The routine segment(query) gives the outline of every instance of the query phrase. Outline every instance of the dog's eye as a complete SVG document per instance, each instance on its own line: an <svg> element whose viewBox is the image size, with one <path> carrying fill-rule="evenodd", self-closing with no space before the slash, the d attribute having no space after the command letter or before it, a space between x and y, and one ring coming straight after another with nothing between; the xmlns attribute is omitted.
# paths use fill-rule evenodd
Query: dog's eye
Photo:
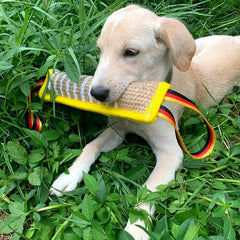
<svg viewBox="0 0 240 240"><path fill-rule="evenodd" d="M124 57L134 57L139 54L139 51L134 49L126 49L124 53Z"/></svg>

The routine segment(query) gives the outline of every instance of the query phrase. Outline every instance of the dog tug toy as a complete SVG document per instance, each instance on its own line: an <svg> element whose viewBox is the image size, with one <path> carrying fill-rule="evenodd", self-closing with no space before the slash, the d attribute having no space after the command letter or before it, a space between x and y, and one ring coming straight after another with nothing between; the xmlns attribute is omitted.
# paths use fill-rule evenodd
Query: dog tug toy
<svg viewBox="0 0 240 240"><path fill-rule="evenodd" d="M170 89L170 83L153 81L147 82L135 82L129 85L128 87L122 95L116 102L109 104L100 102L93 98L90 93L90 85L93 77L84 75L80 77L79 84L76 84L70 81L65 73L58 70L49 70L49 71L45 79L40 79L37 83L35 87L40 98L44 98L44 101L52 102L50 91L54 90L56 97L53 101L83 110L95 112L109 116L113 116L143 123L152 123L159 117L160 117L168 121L175 129L177 139L180 146L185 153L196 159L200 159L209 155L213 149L215 144L215 133L209 122L207 120L196 105L189 99L177 92ZM205 144L200 151L191 154L186 147L178 130L176 124L173 114L166 107L161 104L165 101L170 101L187 107L197 112L202 117L207 128L207 139ZM39 118L35 115L31 115L31 111L29 114L29 128L39 131L41 130L41 124Z"/></svg>

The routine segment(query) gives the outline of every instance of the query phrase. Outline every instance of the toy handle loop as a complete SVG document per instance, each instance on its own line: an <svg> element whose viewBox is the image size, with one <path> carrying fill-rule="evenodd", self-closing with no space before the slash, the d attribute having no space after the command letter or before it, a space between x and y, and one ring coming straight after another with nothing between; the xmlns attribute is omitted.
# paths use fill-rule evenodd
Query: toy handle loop
<svg viewBox="0 0 240 240"><path fill-rule="evenodd" d="M196 105L190 100L181 94L177 92L172 90L168 90L167 94L165 95L165 99L166 101L170 101L184 106L193 110L198 113L202 117L207 128L207 135L208 133L207 139L205 144L199 151L194 153L190 153L186 147L182 138L179 132L173 115L170 111L169 109L162 105L159 110L158 115L160 117L166 120L174 127L176 134L177 139L179 144L183 151L192 157L196 159L201 159L206 157L210 154L214 147L216 139L215 133L212 127Z"/></svg>

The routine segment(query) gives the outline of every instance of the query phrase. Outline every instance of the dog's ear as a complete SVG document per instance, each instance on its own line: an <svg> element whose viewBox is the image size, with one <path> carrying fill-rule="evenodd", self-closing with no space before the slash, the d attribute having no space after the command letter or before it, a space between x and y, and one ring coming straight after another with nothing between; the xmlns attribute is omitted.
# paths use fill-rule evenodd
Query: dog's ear
<svg viewBox="0 0 240 240"><path fill-rule="evenodd" d="M194 55L196 48L195 42L192 36L183 23L175 19L171 18L164 17L160 17L160 22L159 20L158 25L155 31L155 35L157 42L162 42L166 44L169 49L170 49L173 63L180 71L186 71L189 69L193 55Z"/></svg>

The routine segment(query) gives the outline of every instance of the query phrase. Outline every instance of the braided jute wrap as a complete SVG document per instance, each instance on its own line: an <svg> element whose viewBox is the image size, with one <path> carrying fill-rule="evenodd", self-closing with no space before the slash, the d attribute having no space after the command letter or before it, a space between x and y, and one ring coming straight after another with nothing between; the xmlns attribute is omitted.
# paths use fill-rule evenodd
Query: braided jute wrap
<svg viewBox="0 0 240 240"><path fill-rule="evenodd" d="M109 116L114 116L144 123L153 123L157 118L158 111L164 100L165 95L171 86L165 82L150 81L146 82L135 82L129 85L128 87L117 101L110 104L106 103L102 103L93 98L90 93L90 85L93 77L84 75L80 77L79 84L73 83L67 76L65 72L49 70L49 72L43 85L39 92L40 98L44 97L44 101L52 101L49 91L54 90L57 96L55 102L67 105L72 107L103 114Z"/></svg>

